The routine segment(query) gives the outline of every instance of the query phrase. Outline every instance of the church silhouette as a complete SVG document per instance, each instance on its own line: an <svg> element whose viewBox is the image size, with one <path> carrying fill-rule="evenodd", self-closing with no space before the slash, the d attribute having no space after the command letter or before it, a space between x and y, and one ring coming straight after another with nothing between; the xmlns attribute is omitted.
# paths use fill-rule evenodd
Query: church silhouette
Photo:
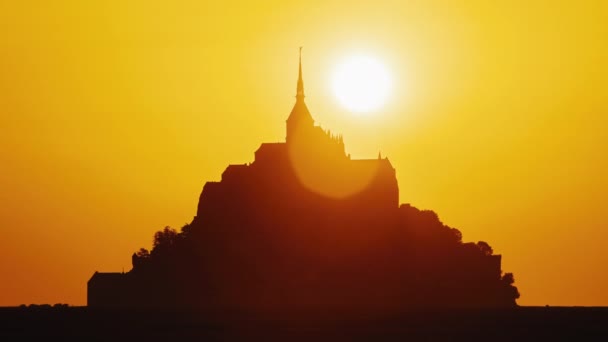
<svg viewBox="0 0 608 342"><path fill-rule="evenodd" d="M399 190L395 172L388 158L354 159L346 154L343 138L317 126L305 102L301 52L295 104L287 119L285 142L260 144L252 163L228 166L218 182L206 182L200 195L196 217L179 232L168 227L156 233L152 250L141 249L132 256L133 269L126 273L94 273L88 284L88 307L125 308L191 309L215 312L379 312L394 312L413 309L451 308L512 307L519 296L512 274L501 272L501 255L494 255L491 247L485 242L463 243L461 232L442 223L434 212L399 203Z"/></svg>

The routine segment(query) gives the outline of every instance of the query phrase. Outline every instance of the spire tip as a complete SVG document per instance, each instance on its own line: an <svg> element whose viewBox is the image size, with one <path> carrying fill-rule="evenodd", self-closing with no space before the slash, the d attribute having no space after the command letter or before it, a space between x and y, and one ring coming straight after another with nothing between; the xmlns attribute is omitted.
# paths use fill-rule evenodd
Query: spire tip
<svg viewBox="0 0 608 342"><path fill-rule="evenodd" d="M302 73L302 46L300 46L299 49L299 72L297 86L297 92L296 96L299 100L304 98L304 91Z"/></svg>

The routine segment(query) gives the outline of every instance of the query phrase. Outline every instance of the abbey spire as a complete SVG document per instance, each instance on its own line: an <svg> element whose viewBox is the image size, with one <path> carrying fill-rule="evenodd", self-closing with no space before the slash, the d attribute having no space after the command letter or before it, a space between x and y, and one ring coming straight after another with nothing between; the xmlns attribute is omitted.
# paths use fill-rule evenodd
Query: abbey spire
<svg viewBox="0 0 608 342"><path fill-rule="evenodd" d="M287 132L286 141L291 141L290 137L294 137L294 132L299 131L303 128L312 128L314 125L314 121L304 101L304 89L302 67L302 47L300 47L299 61L299 65L296 96L296 102L287 120Z"/></svg>
<svg viewBox="0 0 608 342"><path fill-rule="evenodd" d="M304 95L304 88L302 74L302 47L300 47L299 50L299 73L298 77L297 86L296 99L304 101L303 100L305 96Z"/></svg>

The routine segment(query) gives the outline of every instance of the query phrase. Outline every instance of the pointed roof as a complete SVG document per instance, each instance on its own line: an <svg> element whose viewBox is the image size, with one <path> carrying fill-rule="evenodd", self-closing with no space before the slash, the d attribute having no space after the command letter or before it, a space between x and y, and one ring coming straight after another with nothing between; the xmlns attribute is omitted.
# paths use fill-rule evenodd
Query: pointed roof
<svg viewBox="0 0 608 342"><path fill-rule="evenodd" d="M311 115L304 101L304 89L302 73L302 59L301 57L302 47L300 47L299 64L299 72L297 84L296 98L296 102L287 120L288 122L293 121L302 121L307 122L314 123L314 120Z"/></svg>
<svg viewBox="0 0 608 342"><path fill-rule="evenodd" d="M301 56L302 48L301 46L299 49L299 72L298 76L297 87L296 98L299 100L303 100L305 96L304 95L304 88L302 74L302 60Z"/></svg>

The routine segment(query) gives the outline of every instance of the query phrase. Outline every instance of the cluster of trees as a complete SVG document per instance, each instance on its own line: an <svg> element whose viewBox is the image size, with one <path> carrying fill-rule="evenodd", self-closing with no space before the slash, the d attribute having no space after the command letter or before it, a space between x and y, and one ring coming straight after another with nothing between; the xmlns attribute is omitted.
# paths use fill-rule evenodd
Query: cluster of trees
<svg viewBox="0 0 608 342"><path fill-rule="evenodd" d="M331 226L320 219L315 226L300 227L295 219L287 229L284 222L269 219L265 222L231 221L222 222L204 221L184 225L179 231L168 226L155 233L151 250L141 249L133 254L133 269L130 273L166 290L184 294L184 299L172 298L167 301L199 303L203 306L212 301L221 306L223 298L236 298L243 293L260 292L251 296L260 298L269 293L291 293L284 303L292 297L305 297L302 293L311 293L326 302L338 297L337 293L352 293L352 297L363 302L366 295L377 300L383 292L388 297L400 298L403 307L514 306L519 295L512 273L502 273L499 258L487 242L463 243L461 232L442 223L434 211L420 210L409 205L404 205L371 227L368 222L353 223L331 238L330 248L322 232L334 229L335 216ZM369 233L369 239L356 240L348 237L350 230L353 236L363 231ZM244 297L239 299L241 304L253 299ZM273 300L266 298L265 304ZM189 291L197 292L185 295Z"/></svg>

